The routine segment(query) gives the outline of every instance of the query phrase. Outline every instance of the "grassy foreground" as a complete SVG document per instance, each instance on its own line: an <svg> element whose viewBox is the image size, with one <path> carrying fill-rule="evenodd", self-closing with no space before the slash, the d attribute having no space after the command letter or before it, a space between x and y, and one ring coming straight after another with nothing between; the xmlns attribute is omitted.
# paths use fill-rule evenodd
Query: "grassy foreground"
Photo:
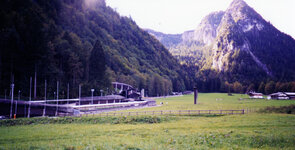
<svg viewBox="0 0 295 150"><path fill-rule="evenodd" d="M209 116L171 116L151 117L147 116L120 118L101 118L85 117L71 123L67 122L50 122L36 123L31 119L32 124L28 125L0 126L0 149L294 149L295 145L295 115L270 113L250 113L243 115ZM192 96L177 97L164 99L159 99L158 102L164 102L164 106L144 109L168 110L185 109L230 109L246 107L253 108L263 108L269 106L279 106L295 104L295 101L278 101L256 100L238 100L239 96L232 96L230 97L225 94L201 94L199 100L200 104L197 106L191 106ZM18 121L28 121L28 119L20 120ZM101 120L94 123L93 120ZM221 108L214 108L219 106Z"/></svg>

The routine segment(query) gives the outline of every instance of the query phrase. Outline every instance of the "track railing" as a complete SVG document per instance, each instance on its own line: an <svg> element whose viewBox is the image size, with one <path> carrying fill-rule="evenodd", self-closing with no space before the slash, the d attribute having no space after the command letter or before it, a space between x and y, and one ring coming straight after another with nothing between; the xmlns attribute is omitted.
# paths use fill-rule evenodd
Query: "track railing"
<svg viewBox="0 0 295 150"><path fill-rule="evenodd" d="M101 113L97 114L89 112L89 113L80 114L79 116L99 116L103 117L114 116L131 116L150 115L228 115L241 114L245 114L245 110L243 109L241 110L167 110L151 111L147 111L129 112L109 112Z"/></svg>

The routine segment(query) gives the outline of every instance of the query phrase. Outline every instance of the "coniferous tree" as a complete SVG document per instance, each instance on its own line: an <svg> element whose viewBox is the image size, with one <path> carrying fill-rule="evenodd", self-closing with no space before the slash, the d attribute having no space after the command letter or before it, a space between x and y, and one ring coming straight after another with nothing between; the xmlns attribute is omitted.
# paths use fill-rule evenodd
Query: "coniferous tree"
<svg viewBox="0 0 295 150"><path fill-rule="evenodd" d="M104 79L108 78L106 76L106 68L105 55L104 50L100 42L100 41L97 40L91 52L91 54L89 60L89 80L90 84L95 85L93 86L98 86L102 87L109 84L108 82L110 81ZM96 85L99 84L101 85Z"/></svg>
<svg viewBox="0 0 295 150"><path fill-rule="evenodd" d="M275 89L275 85L274 81L272 81L268 82L265 86L265 94L269 94L273 93Z"/></svg>
<svg viewBox="0 0 295 150"><path fill-rule="evenodd" d="M258 92L263 93L266 91L264 90L265 88L265 83L263 82L261 82L258 89Z"/></svg>

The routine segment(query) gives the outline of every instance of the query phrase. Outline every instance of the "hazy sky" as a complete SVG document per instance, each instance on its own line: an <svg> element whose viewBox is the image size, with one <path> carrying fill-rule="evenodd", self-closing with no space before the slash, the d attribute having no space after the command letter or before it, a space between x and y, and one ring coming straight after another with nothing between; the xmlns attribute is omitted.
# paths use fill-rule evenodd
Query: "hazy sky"
<svg viewBox="0 0 295 150"><path fill-rule="evenodd" d="M213 11L224 10L229 6L232 0L106 0L107 5L113 8L123 16L129 16L142 28L148 28L152 29L166 33L183 33L184 31L191 30L195 29L200 22L202 18L208 14ZM276 27L280 30L290 35L295 39L295 0L245 0L246 2L260 14L261 14L263 18L270 22Z"/></svg>

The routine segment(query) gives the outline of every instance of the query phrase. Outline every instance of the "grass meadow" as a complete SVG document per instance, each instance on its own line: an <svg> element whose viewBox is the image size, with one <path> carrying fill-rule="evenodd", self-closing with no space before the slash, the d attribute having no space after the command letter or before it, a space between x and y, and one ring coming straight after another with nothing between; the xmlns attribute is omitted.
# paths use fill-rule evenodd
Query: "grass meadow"
<svg viewBox="0 0 295 150"><path fill-rule="evenodd" d="M295 149L295 115L289 114L252 112L242 115L225 115L163 116L141 116L119 117L104 117L60 118L45 118L17 119L9 125L7 121L0 121L0 149L112 149L133 150L146 149L151 150L174 149L277 149ZM269 106L285 106L295 104L295 101L289 100L280 101L276 100L250 100L246 95L234 94L234 96L227 96L227 94L212 93L208 94L199 94L198 105L193 105L193 95L176 97L157 99L157 104L163 102L163 106L131 110L126 111L168 110L219 109L249 109L256 110L265 108Z"/></svg>

